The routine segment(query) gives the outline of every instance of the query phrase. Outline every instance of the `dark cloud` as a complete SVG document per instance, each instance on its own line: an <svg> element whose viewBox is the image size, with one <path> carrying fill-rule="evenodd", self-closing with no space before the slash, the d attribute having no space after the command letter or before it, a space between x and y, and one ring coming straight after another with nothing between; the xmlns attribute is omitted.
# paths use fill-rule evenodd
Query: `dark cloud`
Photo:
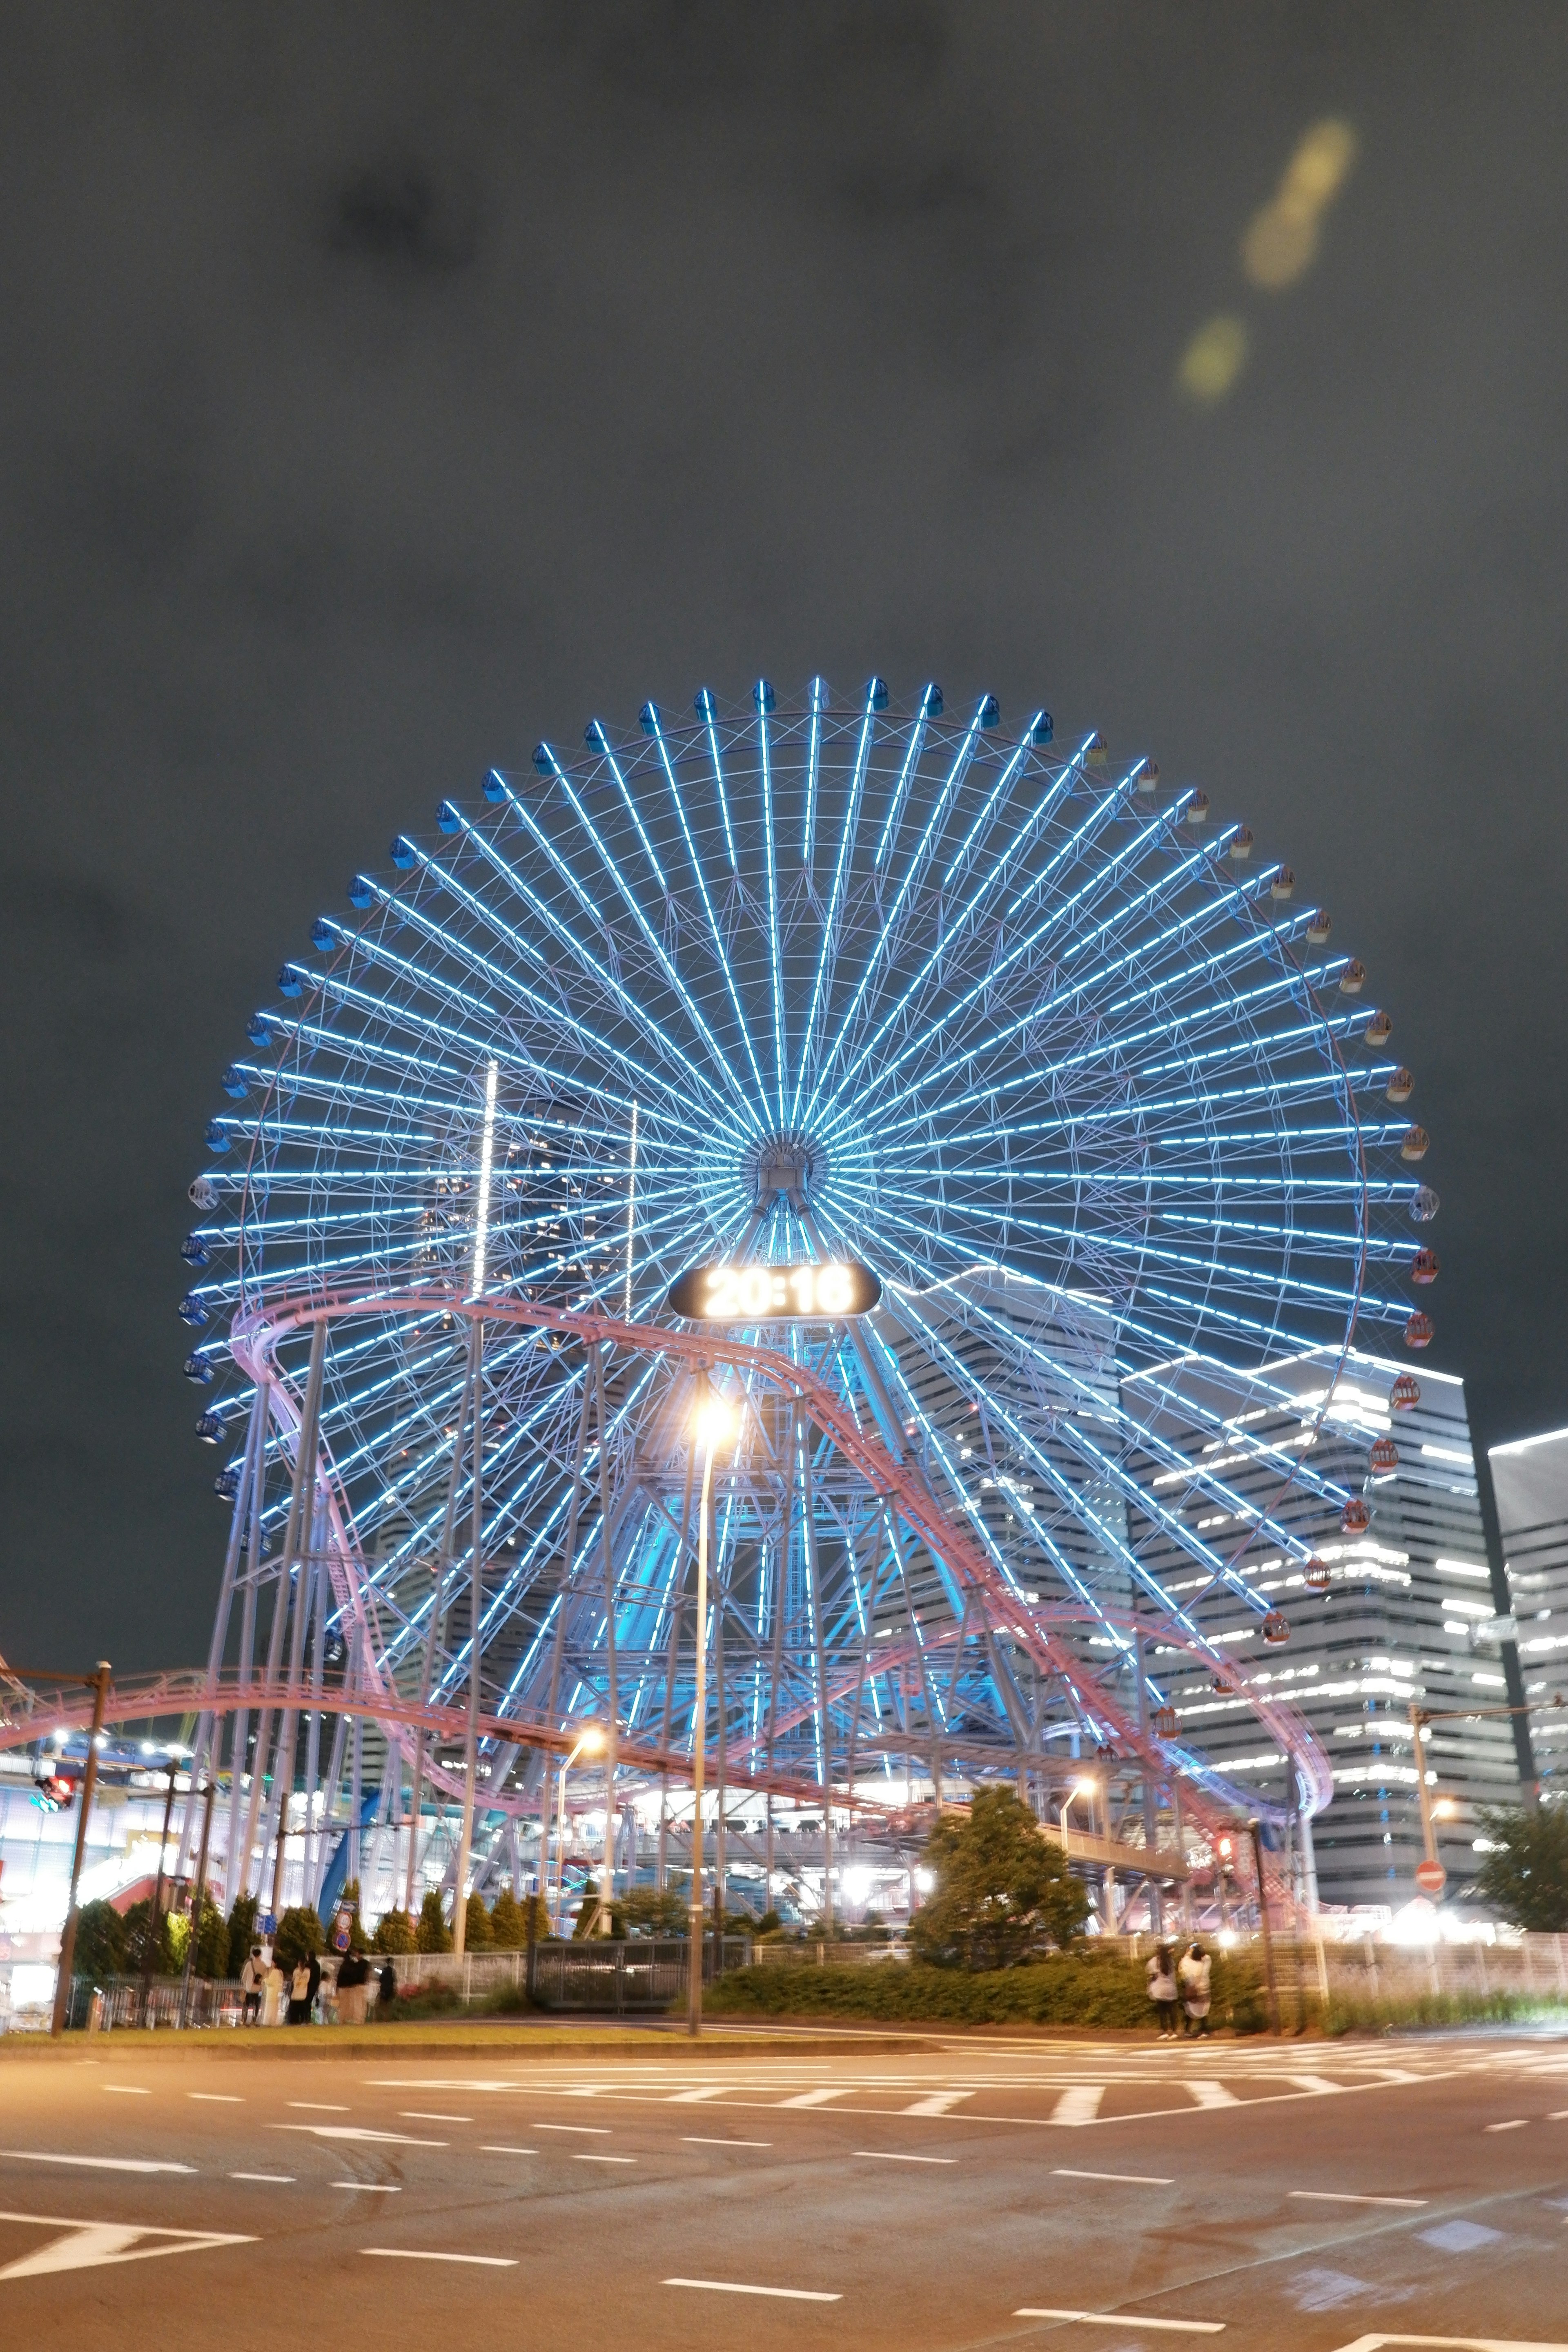
<svg viewBox="0 0 1568 2352"><path fill-rule="evenodd" d="M1568 24L1549 6L913 5L360 5L237 11L88 4L12 8L0 29L0 750L6 786L4 1226L0 1649L147 1664L202 1654L222 1526L179 1365L184 1192L246 1016L350 872L539 737L757 676L984 688L1153 754L1292 863L1393 1013L1442 1196L1437 1361L1466 1373L1483 1435L1568 1421L1562 1237L1564 823L1568 189L1559 158ZM1354 123L1361 152L1308 274L1283 294L1247 288L1238 242L1308 123L1331 113ZM1229 399L1204 413L1175 398L1175 364L1196 327L1241 317L1250 357Z"/></svg>

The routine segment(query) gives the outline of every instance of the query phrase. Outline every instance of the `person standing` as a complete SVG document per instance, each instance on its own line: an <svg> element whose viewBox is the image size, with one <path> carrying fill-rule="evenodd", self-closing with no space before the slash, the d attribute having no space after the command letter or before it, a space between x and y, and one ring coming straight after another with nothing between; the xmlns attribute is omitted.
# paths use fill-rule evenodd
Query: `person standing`
<svg viewBox="0 0 1568 2352"><path fill-rule="evenodd" d="M390 1956L385 1960L378 1979L377 2017L390 2017L398 1995L397 1976L394 1961Z"/></svg>
<svg viewBox="0 0 1568 2352"><path fill-rule="evenodd" d="M1177 2032L1176 2015L1178 1990L1172 1948L1162 1944L1151 1957L1146 1968L1148 1996L1155 2010L1161 2038L1175 2038Z"/></svg>
<svg viewBox="0 0 1568 2352"><path fill-rule="evenodd" d="M252 2026L258 2023L262 2003L264 1986L267 1970L260 1943L252 1946L241 1970L240 1980L242 1994L242 2025Z"/></svg>
<svg viewBox="0 0 1568 2352"><path fill-rule="evenodd" d="M367 1996L370 1969L368 1962L363 1954L351 1948L342 1958L336 1973L337 2009L338 2021L345 2025L363 2025L365 2021Z"/></svg>
<svg viewBox="0 0 1568 2352"><path fill-rule="evenodd" d="M1190 2035L1209 2036L1212 1964L1209 1957L1195 1939L1183 1956L1178 1971L1185 2032Z"/></svg>
<svg viewBox="0 0 1568 2352"><path fill-rule="evenodd" d="M276 2026L283 2021L286 2009L286 1979L275 1950L264 1949L262 1959L262 1994L261 2022L263 2026Z"/></svg>
<svg viewBox="0 0 1568 2352"><path fill-rule="evenodd" d="M310 2021L313 1990L312 1980L313 1955L298 1961L289 1977L287 2021L290 2026L306 2024ZM319 1967L315 1976L319 1983Z"/></svg>

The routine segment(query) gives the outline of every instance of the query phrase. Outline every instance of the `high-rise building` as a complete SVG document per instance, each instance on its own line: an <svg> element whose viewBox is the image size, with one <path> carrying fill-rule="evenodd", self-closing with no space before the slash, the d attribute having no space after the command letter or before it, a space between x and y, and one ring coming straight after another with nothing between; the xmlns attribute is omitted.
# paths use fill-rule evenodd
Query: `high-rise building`
<svg viewBox="0 0 1568 2352"><path fill-rule="evenodd" d="M1464 1717L1458 1710L1507 1705L1503 1662L1495 1645L1475 1646L1496 1615L1462 1381L1421 1367L1417 1402L1393 1410L1394 1382L1411 1368L1353 1351L1342 1361L1308 1354L1261 1368L1259 1392L1273 1389L1279 1402L1236 1417L1218 1389L1208 1418L1190 1364L1184 1378L1184 1410L1162 1433L1191 1461L1223 1473L1243 1510L1232 1516L1200 1502L1194 1527L1220 1552L1238 1551L1248 1577L1288 1619L1289 1639L1270 1648L1259 1620L1207 1577L1154 1518L1130 1512L1130 1537L1140 1555L1254 1682L1302 1711L1331 1757L1336 1796L1311 1827L1320 1898L1327 1905L1401 1906L1415 1895L1414 1872L1424 1853L1409 1717L1413 1702L1440 1717L1426 1732L1429 1783L1439 1804L1439 1853L1449 1873L1449 1896L1462 1896L1474 1874L1478 1807L1518 1801L1521 1790L1509 1718ZM1181 1734L1239 1784L1291 1803L1286 1759L1259 1732L1243 1697L1173 1662L1170 1694ZM1365 1499L1371 1521L1364 1532L1347 1531L1318 1495L1292 1481L1289 1463L1310 1454L1315 1468ZM1260 1551L1247 1529L1262 1510L1307 1546L1320 1566L1310 1585L1300 1561ZM1150 1460L1143 1473L1152 1490L1181 1494L1186 1474ZM1377 1438L1393 1443L1395 1465L1373 1473L1369 1450Z"/></svg>
<svg viewBox="0 0 1568 2352"><path fill-rule="evenodd" d="M1513 1610L1537 1769L1545 1793L1568 1782L1568 1428L1490 1448L1489 1454Z"/></svg>

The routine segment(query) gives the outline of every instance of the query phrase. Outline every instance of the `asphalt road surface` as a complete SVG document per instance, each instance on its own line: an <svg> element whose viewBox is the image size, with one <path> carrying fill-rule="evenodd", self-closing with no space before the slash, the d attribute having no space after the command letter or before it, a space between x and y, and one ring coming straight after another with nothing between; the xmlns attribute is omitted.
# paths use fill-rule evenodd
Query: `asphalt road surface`
<svg viewBox="0 0 1568 2352"><path fill-rule="evenodd" d="M926 2051L742 2059L672 2046L657 2059L399 2055L395 2032L382 2052L320 2061L141 2053L126 2033L97 2054L0 2064L0 2345L276 2347L302 2339L342 2347L566 2345L583 2352L742 2339L751 2352L1049 2344L1096 2352L1158 2352L1212 2334L1239 2351L1370 2352L1385 2344L1568 2346L1568 2042L1510 2037L1292 2046L933 2042Z"/></svg>

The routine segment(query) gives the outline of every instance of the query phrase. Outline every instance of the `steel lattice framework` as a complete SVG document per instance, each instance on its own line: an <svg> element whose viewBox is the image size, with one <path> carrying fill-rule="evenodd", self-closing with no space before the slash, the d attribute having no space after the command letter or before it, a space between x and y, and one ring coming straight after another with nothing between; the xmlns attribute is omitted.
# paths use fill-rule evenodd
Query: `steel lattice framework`
<svg viewBox="0 0 1568 2352"><path fill-rule="evenodd" d="M1362 973L1238 824L1211 833L1202 793L1167 790L1149 760L1113 771L1098 734L1062 753L1044 710L1010 736L991 697L951 719L934 685L900 711L879 679L844 708L818 678L790 712L764 681L738 709L700 692L688 719L646 705L628 740L594 721L575 755L542 743L524 773L490 772L473 805L441 803L431 839L396 838L389 875L359 874L251 1027L193 1194L190 1376L216 1387L199 1431L229 1452L217 1487L235 1506L208 1697L237 1645L263 1755L292 1786L298 1706L371 1715L407 1754L423 1721L438 1736L418 1763L455 1788L440 1726L472 1700L484 1737L489 1818L540 1807L543 1760L587 1717L616 1725L623 1776L679 1773L693 1744L694 1399L710 1382L739 1409L715 1481L706 1741L733 1784L899 1801L960 1780L1060 1771L1086 1746L1137 1758L1150 1785L1180 1775L1200 1822L1239 1801L1163 1715L1170 1656L1245 1685L1291 1769L1279 1802L1321 1806L1331 1781L1311 1734L1217 1638L1270 1612L1259 1566L1301 1572L1309 1548L1279 1498L1312 1496L1332 1519L1355 1499L1277 1433L1293 1363L1332 1363L1368 1322L1429 1336L1406 1291L1423 1267L1410 1223L1436 1205L1407 1164L1425 1149ZM668 1287L693 1262L862 1258L885 1285L871 1318L719 1333L670 1317ZM1149 1523L1174 1540L1194 1573L1180 1591L1145 1570L1133 1528Z"/></svg>

